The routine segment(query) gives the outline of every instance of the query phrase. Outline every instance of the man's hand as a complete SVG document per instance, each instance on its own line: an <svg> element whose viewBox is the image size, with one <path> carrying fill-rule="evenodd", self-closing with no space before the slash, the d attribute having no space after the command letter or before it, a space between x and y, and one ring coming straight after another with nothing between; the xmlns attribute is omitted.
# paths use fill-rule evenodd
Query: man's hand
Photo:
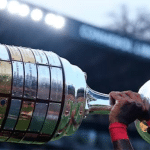
<svg viewBox="0 0 150 150"><path fill-rule="evenodd" d="M145 120L143 119L148 120L149 118L148 112L149 108L149 104L148 101L144 100L142 100L139 94L131 91L125 91L123 92L112 92L109 94L110 98L110 103L113 107L110 113L109 118L110 123L118 122L123 124L128 125L134 121L136 120L134 119Z"/></svg>
<svg viewBox="0 0 150 150"><path fill-rule="evenodd" d="M148 113L149 107L149 102L145 99L141 99L141 96L137 93L130 91L126 91L122 92L112 92L109 94L110 98L110 104L113 106L109 116L110 125L109 128L110 133L114 149L115 150L133 150L133 148L129 140L126 129L128 125L137 119L141 120L140 121L149 119L149 111Z"/></svg>

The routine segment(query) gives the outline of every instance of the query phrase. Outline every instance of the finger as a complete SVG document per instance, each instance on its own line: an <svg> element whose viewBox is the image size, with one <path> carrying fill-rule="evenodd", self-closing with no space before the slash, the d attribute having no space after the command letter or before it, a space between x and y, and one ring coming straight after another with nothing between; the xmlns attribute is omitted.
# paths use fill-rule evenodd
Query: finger
<svg viewBox="0 0 150 150"><path fill-rule="evenodd" d="M117 91L113 91L109 93L110 96L114 98L120 98L121 97L120 93L122 92Z"/></svg>
<svg viewBox="0 0 150 150"><path fill-rule="evenodd" d="M141 94L142 95L139 94L141 100L145 108L143 109L146 111L148 111L150 106L149 105L149 101Z"/></svg>
<svg viewBox="0 0 150 150"><path fill-rule="evenodd" d="M147 111L149 109L149 104L148 104L148 101L145 98L141 98L141 95L137 93L134 92L132 92L131 96L133 96L133 98L135 98L136 102L141 103L142 104L142 109L143 109L143 111ZM133 95L134 95L134 96Z"/></svg>
<svg viewBox="0 0 150 150"><path fill-rule="evenodd" d="M120 92L120 95L124 98L128 98L126 99L131 98L129 96L124 93L124 91L122 92Z"/></svg>
<svg viewBox="0 0 150 150"><path fill-rule="evenodd" d="M121 92L121 94L123 98L123 100L128 101L128 103L134 102L133 101L128 95L123 92Z"/></svg>
<svg viewBox="0 0 150 150"><path fill-rule="evenodd" d="M125 91L123 92L127 95L134 101L142 102L140 95L138 93L130 91Z"/></svg>
<svg viewBox="0 0 150 150"><path fill-rule="evenodd" d="M115 101L121 102L125 101L127 99L125 95L121 92L110 92L109 96L110 100L110 104L113 105L117 102Z"/></svg>
<svg viewBox="0 0 150 150"><path fill-rule="evenodd" d="M131 97L133 99L134 99L139 102L143 102L142 101L140 94L136 93L137 92L132 92Z"/></svg>
<svg viewBox="0 0 150 150"><path fill-rule="evenodd" d="M137 100L142 102L142 99L140 94L136 93L134 94L137 96Z"/></svg>
<svg viewBox="0 0 150 150"><path fill-rule="evenodd" d="M145 98L142 99L142 100L144 108L144 111L148 111L149 109L149 103L147 99Z"/></svg>
<svg viewBox="0 0 150 150"><path fill-rule="evenodd" d="M124 98L122 94L122 92L114 91L116 92L113 91L111 92L110 92L109 96L114 99L119 100L123 99Z"/></svg>
<svg viewBox="0 0 150 150"><path fill-rule="evenodd" d="M113 105L117 102L115 101L121 99L120 92L116 91L113 91L109 93L110 103L112 105Z"/></svg>

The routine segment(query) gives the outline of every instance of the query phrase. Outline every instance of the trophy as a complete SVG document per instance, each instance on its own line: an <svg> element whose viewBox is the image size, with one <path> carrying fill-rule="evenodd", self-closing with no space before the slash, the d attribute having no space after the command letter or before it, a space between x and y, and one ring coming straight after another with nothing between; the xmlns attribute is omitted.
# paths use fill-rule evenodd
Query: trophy
<svg viewBox="0 0 150 150"><path fill-rule="evenodd" d="M31 144L43 144L49 141L57 140L64 136L72 135L79 127L83 119L89 114L109 114L111 107L109 103L109 95L97 92L88 87L86 81L87 75L78 67L69 63L66 59L60 57L56 54L49 51L37 50L29 48L20 47L4 45L0 44L0 142L9 142ZM146 122L137 120L134 122L139 133L146 141L150 143L150 135L147 131L148 126ZM141 89L140 94L144 96L149 100L147 95L146 95L145 84Z"/></svg>

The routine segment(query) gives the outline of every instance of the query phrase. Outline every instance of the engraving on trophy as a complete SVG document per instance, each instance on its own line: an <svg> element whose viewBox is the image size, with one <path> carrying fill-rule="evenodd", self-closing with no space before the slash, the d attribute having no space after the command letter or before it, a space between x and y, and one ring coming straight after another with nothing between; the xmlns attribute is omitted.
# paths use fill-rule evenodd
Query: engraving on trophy
<svg viewBox="0 0 150 150"><path fill-rule="evenodd" d="M25 48L19 47L19 49L21 53L23 58L23 62L30 63L35 63L35 59L33 54L31 50L27 48Z"/></svg>
<svg viewBox="0 0 150 150"><path fill-rule="evenodd" d="M15 97L22 97L23 93L23 88L24 76L23 67L23 63L21 62L14 61L12 62L13 66L13 81L12 96Z"/></svg>
<svg viewBox="0 0 150 150"><path fill-rule="evenodd" d="M35 108L31 122L30 126L28 130L28 131L39 132L40 132L41 129L43 125L45 118L47 110L48 104L46 103L36 103Z"/></svg>
<svg viewBox="0 0 150 150"><path fill-rule="evenodd" d="M3 60L10 61L9 55L7 50L6 46L0 44L0 60Z"/></svg>
<svg viewBox="0 0 150 150"><path fill-rule="evenodd" d="M12 72L11 63L10 62L0 61L0 93L9 94L11 93L11 84L12 80L11 82L12 78Z"/></svg>
<svg viewBox="0 0 150 150"><path fill-rule="evenodd" d="M21 105L21 100L16 99L12 99L11 102L10 108L9 111L8 116L5 123L4 128L4 129L13 130L15 126L17 119L18 118Z"/></svg>
<svg viewBox="0 0 150 150"><path fill-rule="evenodd" d="M44 52L42 50L38 50L41 60L41 64L45 64L48 65L48 61L46 56Z"/></svg>
<svg viewBox="0 0 150 150"><path fill-rule="evenodd" d="M47 56L49 64L49 65L54 66L61 67L61 65L58 55L53 52L48 51L44 51Z"/></svg>
<svg viewBox="0 0 150 150"><path fill-rule="evenodd" d="M49 103L49 106L47 114L43 127L41 131L42 135L43 133L45 134L49 134L51 135L53 133L57 123L60 111L61 104L57 103Z"/></svg>
<svg viewBox="0 0 150 150"><path fill-rule="evenodd" d="M34 54L36 61L37 64L43 64L48 65L48 61L46 56L44 52L41 50L36 50L32 49L32 51Z"/></svg>
<svg viewBox="0 0 150 150"><path fill-rule="evenodd" d="M50 76L49 67L47 66L38 65L38 87L37 98L40 99L49 100L50 85Z"/></svg>
<svg viewBox="0 0 150 150"><path fill-rule="evenodd" d="M21 53L20 52L18 48L14 46L9 46L7 45L8 48L10 52L12 60L21 61L22 61Z"/></svg>
<svg viewBox="0 0 150 150"><path fill-rule="evenodd" d="M24 137L25 133L19 132L14 132L11 136L7 141L8 142L18 143L18 142Z"/></svg>
<svg viewBox="0 0 150 150"><path fill-rule="evenodd" d="M35 106L34 102L27 101L23 101L22 108L21 109L19 118L17 124L15 128L15 130L26 131L30 123L30 119L31 120L34 108L34 104Z"/></svg>
<svg viewBox="0 0 150 150"><path fill-rule="evenodd" d="M25 83L24 94L24 98L35 99L36 99L37 82L37 72L36 65L34 64L29 63L25 63Z"/></svg>
<svg viewBox="0 0 150 150"><path fill-rule="evenodd" d="M5 116L6 110L8 103L8 98L4 97L0 97L0 129Z"/></svg>
<svg viewBox="0 0 150 150"><path fill-rule="evenodd" d="M51 67L51 93L50 100L60 102L62 101L62 96L63 86L63 82L62 69L61 68Z"/></svg>
<svg viewBox="0 0 150 150"><path fill-rule="evenodd" d="M32 49L31 50L34 54L36 62L36 63L40 63L41 61L40 56L38 50Z"/></svg>

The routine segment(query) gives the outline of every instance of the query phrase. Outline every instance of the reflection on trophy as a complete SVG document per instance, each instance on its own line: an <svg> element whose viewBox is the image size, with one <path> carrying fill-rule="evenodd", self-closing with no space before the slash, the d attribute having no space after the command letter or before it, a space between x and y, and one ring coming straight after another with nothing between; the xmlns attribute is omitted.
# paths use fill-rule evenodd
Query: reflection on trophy
<svg viewBox="0 0 150 150"><path fill-rule="evenodd" d="M56 140L64 136L68 136L74 133L79 127L83 119L89 114L109 114L111 107L109 103L109 95L97 92L89 88L86 83L86 74L81 69L76 66L72 65L65 59L52 52L48 51L36 50L28 48L19 47L4 45L0 45L0 141L5 142L9 142L33 144L43 144L51 140ZM145 121L141 122L137 120L134 122L139 133L146 141L150 143L150 136L146 129L149 128ZM140 94L148 99L147 95L145 95L145 85L140 89Z"/></svg>

